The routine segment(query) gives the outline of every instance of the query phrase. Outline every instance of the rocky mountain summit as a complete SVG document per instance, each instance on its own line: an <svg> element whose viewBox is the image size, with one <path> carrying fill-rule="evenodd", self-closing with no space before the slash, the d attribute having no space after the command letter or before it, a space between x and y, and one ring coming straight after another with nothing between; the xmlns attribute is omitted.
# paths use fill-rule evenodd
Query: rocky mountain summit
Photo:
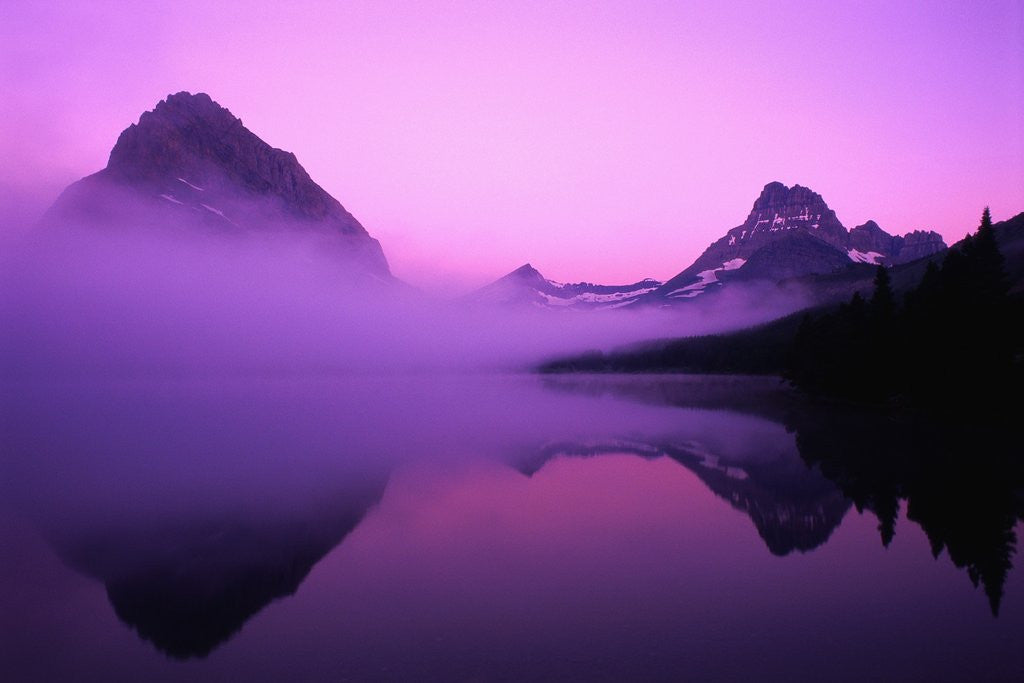
<svg viewBox="0 0 1024 683"><path fill-rule="evenodd" d="M104 169L69 186L43 218L44 225L88 225L92 227L171 228L189 227L235 233L290 230L316 236L352 263L379 277L390 278L389 268L380 245L338 201L312 180L293 154L270 146L249 130L232 113L205 94L181 92L167 97L121 133Z"/></svg>
<svg viewBox="0 0 1024 683"><path fill-rule="evenodd" d="M764 187L744 222L710 245L695 262L641 301L661 301L694 298L730 280L779 280L810 275L825 275L837 272L855 263L897 265L929 256L946 248L941 236L934 232L915 231L905 236L892 236L871 220L848 231L818 193L799 185L789 187L773 181Z"/></svg>
<svg viewBox="0 0 1024 683"><path fill-rule="evenodd" d="M687 270L697 272L717 267L726 262L737 259L746 260L759 249L795 231L805 232L838 249L845 249L848 239L847 232L820 195L805 187L798 185L789 188L778 182L773 182L765 186L744 222L710 245L705 251Z"/></svg>
<svg viewBox="0 0 1024 683"><path fill-rule="evenodd" d="M884 231L873 221L869 221L850 230L848 243L850 250L865 254L878 253L884 256L883 261L891 265L898 265L929 256L946 248L944 241L938 233L930 231L913 231L903 236L893 236Z"/></svg>

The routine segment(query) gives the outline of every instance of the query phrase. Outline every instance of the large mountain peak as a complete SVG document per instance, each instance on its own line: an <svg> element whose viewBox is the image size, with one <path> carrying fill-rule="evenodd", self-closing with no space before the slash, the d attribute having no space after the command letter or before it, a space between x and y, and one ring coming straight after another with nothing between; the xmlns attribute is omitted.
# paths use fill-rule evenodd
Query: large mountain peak
<svg viewBox="0 0 1024 683"><path fill-rule="evenodd" d="M679 296L689 298L705 290L703 285L717 281L720 274L740 268L755 252L776 241L797 233L805 233L845 253L848 236L847 231L821 196L809 188L800 185L788 186L776 181L765 185L744 222L710 245L691 266L665 284L662 293L668 296Z"/></svg>
<svg viewBox="0 0 1024 683"><path fill-rule="evenodd" d="M297 229L317 232L341 248L341 252L358 258L374 275L389 276L389 269L379 244L336 199L314 182L292 153L272 147L247 129L236 116L204 93L181 92L169 95L122 132L112 150L106 168L68 187L43 221L132 226L177 226L192 225L233 232Z"/></svg>
<svg viewBox="0 0 1024 683"><path fill-rule="evenodd" d="M838 220L821 195L806 187L799 185L789 187L779 182L771 182L765 186L744 223L731 231L728 236L733 246L748 243L755 248L772 239L773 234L796 230L806 231L838 248L845 245L846 230ZM745 257L750 254L737 254L737 257Z"/></svg>
<svg viewBox="0 0 1024 683"><path fill-rule="evenodd" d="M157 182L184 178L194 186L223 186L247 191L258 196L276 198L290 215L311 220L337 219L342 232L359 233L364 230L339 203L311 179L293 154L270 146L246 128L239 119L204 93L179 92L168 97L122 132L111 153L107 168L112 175L134 182Z"/></svg>
<svg viewBox="0 0 1024 683"><path fill-rule="evenodd" d="M654 297L692 298L720 284L723 279L773 279L813 274L828 274L852 262L871 264L897 264L930 255L946 247L937 233L912 233L905 238L891 235L870 220L848 232L822 197L808 187L797 185L790 187L776 181L765 185L744 222L710 245L692 265L668 281L656 292Z"/></svg>

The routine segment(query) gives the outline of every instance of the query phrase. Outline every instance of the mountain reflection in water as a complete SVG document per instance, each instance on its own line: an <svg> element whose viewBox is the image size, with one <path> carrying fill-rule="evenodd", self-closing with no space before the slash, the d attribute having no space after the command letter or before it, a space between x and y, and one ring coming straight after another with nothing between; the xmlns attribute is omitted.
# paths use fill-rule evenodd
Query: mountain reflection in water
<svg viewBox="0 0 1024 683"><path fill-rule="evenodd" d="M26 389L4 414L2 423L10 486L5 493L17 513L31 519L68 567L102 582L118 619L172 658L205 658L234 636L272 601L295 594L316 564L333 552L346 553L346 539L377 511L402 508L403 490L393 491L388 480L441 477L466 487L465 496L490 496L488 480L472 474L483 466L520 472L528 486L555 463L623 456L679 465L732 508L748 516L771 556L811 553L827 543L851 507L876 515L881 545L892 544L900 507L924 531L936 556L943 552L985 593L993 614L998 613L1016 545L1015 525L1024 515L1022 470L1015 435L964 426L931 424L802 403L770 379L754 378L512 376L491 378L366 380L359 382L261 382L214 388L186 384L154 390L149 385ZM515 554L518 540L498 535L493 540ZM396 539L363 540L385 546Z"/></svg>
<svg viewBox="0 0 1024 683"><path fill-rule="evenodd" d="M175 658L204 657L242 628L243 624L273 600L294 594L313 566L348 535L383 494L385 479L378 482L357 483L361 488L338 492L334 498L305 511L269 511L252 520L229 517L154 522L148 525L121 524L115 529L99 530L55 542L63 558L72 567L103 582L111 605L120 619L163 652Z"/></svg>
<svg viewBox="0 0 1024 683"><path fill-rule="evenodd" d="M633 377L555 377L546 384L556 390L625 396L638 401L687 407L701 406L757 414L776 421L795 436L794 449L806 468L792 468L792 460L779 459L766 466L754 466L764 482L757 500L773 497L792 502L786 492L814 488L800 482L820 481L821 496L815 510L792 507L775 515L773 527L766 524L757 504L739 503L740 495L692 466L693 456L687 459L662 451L693 470L714 491L749 513L772 552L783 555L791 549L810 550L825 542L851 503L860 511L869 510L878 518L881 543L886 546L892 542L901 501L907 501L907 518L922 526L936 558L945 549L955 566L966 570L972 584L983 587L993 613L997 614L1017 541L1015 527L1024 517L1024 465L1020 434L1003 426L941 423L913 418L898 419L875 411L809 404L785 392L774 378L725 377L719 382L707 382L698 377L653 377L637 382ZM778 540L799 538L801 520L818 529L817 542L802 545ZM742 459L719 462L721 466L743 468Z"/></svg>

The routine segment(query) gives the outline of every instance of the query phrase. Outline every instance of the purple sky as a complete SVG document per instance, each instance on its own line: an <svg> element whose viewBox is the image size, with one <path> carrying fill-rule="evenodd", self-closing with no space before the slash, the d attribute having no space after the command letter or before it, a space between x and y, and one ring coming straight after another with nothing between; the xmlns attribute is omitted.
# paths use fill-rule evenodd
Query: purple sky
<svg viewBox="0 0 1024 683"><path fill-rule="evenodd" d="M765 182L806 185L821 193L848 228L872 218L891 233L929 227L953 241L975 226L986 203L997 220L1024 210L1024 1L970 2L745 3L629 2L332 2L314 3L248 2L46 3L6 0L0 27L0 210L22 219L44 208L64 185L103 166L119 132L171 91L206 91L270 144L295 152L312 177L340 200L381 242L396 274L416 284L450 292L492 279L528 261L552 279L618 282L673 275L693 261L708 243L742 221Z"/></svg>

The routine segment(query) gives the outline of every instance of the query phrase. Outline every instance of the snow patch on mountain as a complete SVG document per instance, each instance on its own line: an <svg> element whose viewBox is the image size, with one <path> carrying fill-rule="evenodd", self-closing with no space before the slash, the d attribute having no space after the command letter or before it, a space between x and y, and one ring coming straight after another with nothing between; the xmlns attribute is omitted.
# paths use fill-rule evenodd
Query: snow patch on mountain
<svg viewBox="0 0 1024 683"><path fill-rule="evenodd" d="M636 289L604 294L586 291L578 294L570 294L571 290L566 292L565 295L542 292L538 292L544 299L548 305L560 307L569 307L581 304L614 304L618 307L625 303L629 303L637 297L656 290L660 283L652 283L652 286ZM552 287L563 290L567 288L575 288L580 286L547 280Z"/></svg>
<svg viewBox="0 0 1024 683"><path fill-rule="evenodd" d="M224 213L220 210L204 203L199 204L205 209L222 217L225 217Z"/></svg>
<svg viewBox="0 0 1024 683"><path fill-rule="evenodd" d="M851 261L859 263L863 263L875 265L879 265L885 257L880 253L872 251L866 252L862 252L855 249L850 249L847 253Z"/></svg>
<svg viewBox="0 0 1024 683"><path fill-rule="evenodd" d="M735 258L727 261L717 268L702 271L697 274L698 281L678 289L669 292L667 296L678 298L692 298L704 292L706 287L710 285L718 282L718 273L720 272L736 270L743 266L746 260L741 258Z"/></svg>
<svg viewBox="0 0 1024 683"><path fill-rule="evenodd" d="M527 304L540 308L586 310L622 307L659 288L664 283L651 279L645 279L631 284L619 285L604 285L587 282L565 283L545 278L528 263L505 276L469 295L469 300L476 303L499 304Z"/></svg>
<svg viewBox="0 0 1024 683"><path fill-rule="evenodd" d="M183 178L179 177L176 179L178 180L186 185L191 188L198 191L205 191L204 188L198 186L191 183Z"/></svg>

